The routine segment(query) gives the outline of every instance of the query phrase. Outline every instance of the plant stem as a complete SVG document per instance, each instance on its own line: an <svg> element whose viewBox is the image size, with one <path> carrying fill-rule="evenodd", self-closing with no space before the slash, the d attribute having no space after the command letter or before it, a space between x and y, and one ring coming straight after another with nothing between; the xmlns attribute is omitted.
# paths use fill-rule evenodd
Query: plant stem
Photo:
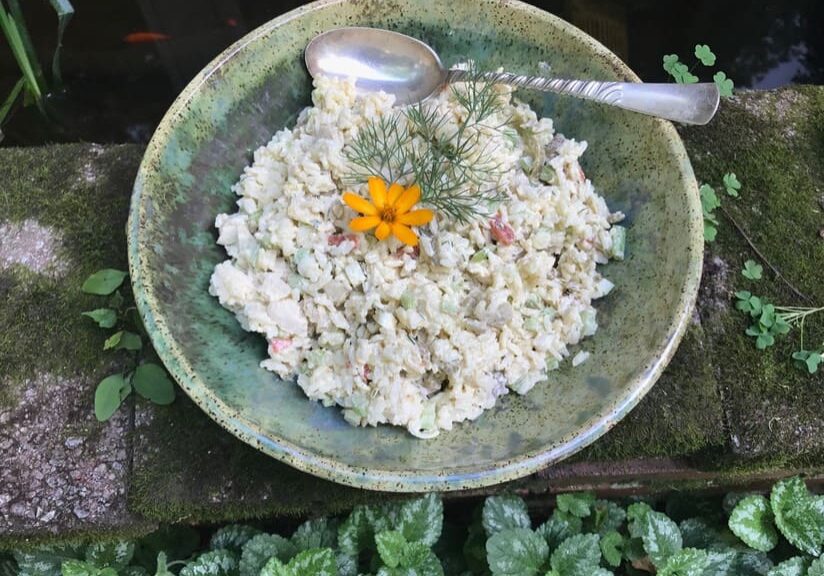
<svg viewBox="0 0 824 576"><path fill-rule="evenodd" d="M722 205L721 210L730 221L756 254L773 272L793 293L803 300L809 302L810 298L799 290L788 280L780 272L766 257L757 247L742 227Z"/></svg>

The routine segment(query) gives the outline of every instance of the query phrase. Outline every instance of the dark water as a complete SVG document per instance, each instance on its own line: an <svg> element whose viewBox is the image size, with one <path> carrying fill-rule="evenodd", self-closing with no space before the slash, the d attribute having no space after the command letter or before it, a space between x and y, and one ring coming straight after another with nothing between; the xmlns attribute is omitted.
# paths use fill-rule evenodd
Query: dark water
<svg viewBox="0 0 824 576"><path fill-rule="evenodd" d="M66 32L63 56L64 91L50 97L51 120L45 121L33 106L17 106L3 128L4 145L26 145L58 141L146 142L168 106L187 81L225 47L255 27L304 2L249 0L73 0L76 13ZM667 81L660 62L664 53L678 53L685 62L691 62L694 44L707 42L718 56L717 68L725 71L741 87L771 88L791 83L824 83L824 1L798 0L768 2L720 0L534 0L530 2L561 16L594 36L623 58L646 81ZM47 0L21 0L27 23L43 64L47 71L55 41L56 20ZM0 101L4 98L20 75L10 52L0 36ZM158 41L126 41L135 32L157 32L169 37Z"/></svg>

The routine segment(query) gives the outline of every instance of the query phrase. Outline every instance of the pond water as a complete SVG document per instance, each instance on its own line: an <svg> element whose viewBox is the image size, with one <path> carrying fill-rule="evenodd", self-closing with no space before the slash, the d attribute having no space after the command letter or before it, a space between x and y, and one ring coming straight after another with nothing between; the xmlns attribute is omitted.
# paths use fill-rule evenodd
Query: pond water
<svg viewBox="0 0 824 576"><path fill-rule="evenodd" d="M66 31L62 61L65 89L49 97L52 119L46 122L33 106L16 106L3 129L3 145L27 145L58 141L147 142L162 115L188 80L226 46L261 24L305 2L295 1L231 0L72 0L76 12ZM771 88L792 83L824 83L824 1L798 0L765 2L742 0L530 0L533 4L559 15L589 33L622 57L646 81L667 81L661 62L663 54L678 53L684 62L694 62L692 54L695 43L708 43L718 56L716 68L723 70L741 87ZM23 0L24 12L33 42L47 71L55 43L56 20L47 0ZM5 41L0 49L0 101L5 99L20 74ZM702 73L702 80L709 80L712 74Z"/></svg>

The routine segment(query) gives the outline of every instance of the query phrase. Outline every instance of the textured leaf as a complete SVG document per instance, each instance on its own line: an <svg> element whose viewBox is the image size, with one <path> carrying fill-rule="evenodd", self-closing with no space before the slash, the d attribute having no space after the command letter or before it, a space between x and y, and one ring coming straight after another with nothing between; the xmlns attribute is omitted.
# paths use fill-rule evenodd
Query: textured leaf
<svg viewBox="0 0 824 576"><path fill-rule="evenodd" d="M336 556L337 567L339 576L358 576L358 565L357 558L348 555L341 552L339 552Z"/></svg>
<svg viewBox="0 0 824 576"><path fill-rule="evenodd" d="M806 576L824 576L824 556L820 557L820 558L813 560L808 569Z"/></svg>
<svg viewBox="0 0 824 576"><path fill-rule="evenodd" d="M84 312L83 311L82 315L90 318L96 322L100 328L111 328L116 324L117 318L116 312L114 310L107 308L101 308Z"/></svg>
<svg viewBox="0 0 824 576"><path fill-rule="evenodd" d="M335 521L324 518L320 518L310 520L304 523L296 529L291 538L292 543L298 551L313 549L337 548L337 532L338 526Z"/></svg>
<svg viewBox="0 0 824 576"><path fill-rule="evenodd" d="M322 549L308 549L301 552L297 555L287 564L284 576L337 576L337 566L335 557L333 551L327 547Z"/></svg>
<svg viewBox="0 0 824 576"><path fill-rule="evenodd" d="M117 572L118 576L149 576L148 572L143 566L135 565L131 565L123 568Z"/></svg>
<svg viewBox="0 0 824 576"><path fill-rule="evenodd" d="M657 567L665 566L668 557L682 549L682 538L677 525L665 515L659 512L650 510L639 516L633 523L633 527L629 532L634 536L640 537L644 543L644 547L652 563Z"/></svg>
<svg viewBox="0 0 824 576"><path fill-rule="evenodd" d="M130 385L124 378L122 374L114 374L103 379L98 385L95 392L95 403L94 407L97 420L102 422L108 420L117 410L130 389Z"/></svg>
<svg viewBox="0 0 824 576"><path fill-rule="evenodd" d="M590 507L594 504L595 500L594 494L586 492L579 493L559 494L556 499L557 506L560 511L571 514L579 518L588 517L591 513Z"/></svg>
<svg viewBox="0 0 824 576"><path fill-rule="evenodd" d="M558 548L553 552L550 561L552 569L562 576L590 576L599 567L601 555L599 536L593 534L580 534L571 537L560 544Z"/></svg>
<svg viewBox="0 0 824 576"><path fill-rule="evenodd" d="M271 557L276 557L283 562L288 562L298 551L293 543L279 535L271 534L257 534L242 545L242 552L239 564L239 576L258 576L261 570Z"/></svg>
<svg viewBox="0 0 824 576"><path fill-rule="evenodd" d="M712 77L717 86L719 90L721 96L727 97L731 97L733 94L734 84L732 80L726 77L726 73L719 71Z"/></svg>
<svg viewBox="0 0 824 576"><path fill-rule="evenodd" d="M745 498L738 503L731 513L728 524L733 533L737 536L747 545L756 550L767 552L773 549L778 544L778 534L775 528L769 502L763 496L753 495Z"/></svg>
<svg viewBox="0 0 824 576"><path fill-rule="evenodd" d="M71 559L63 562L61 568L62 576L96 576L99 571L97 567L89 562L85 561Z"/></svg>
<svg viewBox="0 0 824 576"><path fill-rule="evenodd" d="M123 282L128 273L126 272L113 269L103 269L89 276L83 284L81 290L86 293L100 295L108 295L115 291Z"/></svg>
<svg viewBox="0 0 824 576"><path fill-rule="evenodd" d="M504 495L500 496L491 496L487 498L483 506L483 525L489 537L500 531L509 528L531 528L531 523L525 503L520 497L512 495Z"/></svg>
<svg viewBox="0 0 824 576"><path fill-rule="evenodd" d="M739 197L739 191L742 186L735 173L726 173L723 177L723 181L726 191L730 197Z"/></svg>
<svg viewBox="0 0 824 576"><path fill-rule="evenodd" d="M400 568L405 570L401 573L405 576L443 576L443 569L438 559L427 545L419 541L414 542L409 542L405 545L400 562Z"/></svg>
<svg viewBox="0 0 824 576"><path fill-rule="evenodd" d="M768 576L807 576L807 568L809 564L809 560L802 557L793 557L775 566L768 572Z"/></svg>
<svg viewBox="0 0 824 576"><path fill-rule="evenodd" d="M470 524L467 531L468 535L462 550L464 558L469 569L474 573L484 573L488 572L488 565L486 557L486 535L480 516Z"/></svg>
<svg viewBox="0 0 824 576"><path fill-rule="evenodd" d="M565 519L557 515L553 515L543 524L535 532L543 537L547 543L550 550L555 550L561 542L574 535L580 533L580 525L577 530Z"/></svg>
<svg viewBox="0 0 824 576"><path fill-rule="evenodd" d="M763 267L752 260L747 260L742 271L742 275L747 278L751 280L761 280L763 272Z"/></svg>
<svg viewBox="0 0 824 576"><path fill-rule="evenodd" d="M643 523L647 515L653 511L651 507L646 502L637 502L628 506L627 511L627 518L629 522L628 529L630 535L635 538L641 538Z"/></svg>
<svg viewBox="0 0 824 576"><path fill-rule="evenodd" d="M592 520L593 530L601 535L611 531L618 530L623 524L626 518L626 513L622 507L614 502L606 500L597 500L592 507L593 515L589 518Z"/></svg>
<svg viewBox="0 0 824 576"><path fill-rule="evenodd" d="M798 476L780 481L773 486L770 501L776 524L779 530L791 544L803 552L818 557L821 553L821 545L824 538L824 516L818 509L815 500L809 492L803 481Z"/></svg>
<svg viewBox="0 0 824 576"><path fill-rule="evenodd" d="M90 544L86 550L86 560L99 567L105 567L109 566L119 570L130 563L134 554L135 546L133 542L122 540L117 541L97 542Z"/></svg>
<svg viewBox="0 0 824 576"><path fill-rule="evenodd" d="M229 549L221 548L204 553L182 568L180 572L180 576L239 576L237 555Z"/></svg>
<svg viewBox="0 0 824 576"><path fill-rule="evenodd" d="M399 531L385 531L375 535L377 549L382 561L389 567L394 568L399 565L403 556L407 541L403 534Z"/></svg>
<svg viewBox="0 0 824 576"><path fill-rule="evenodd" d="M705 44L703 45L697 44L695 48L694 54L701 62L704 66L713 66L716 61L716 55L712 51L709 46Z"/></svg>
<svg viewBox="0 0 824 576"><path fill-rule="evenodd" d="M544 539L527 528L505 528L493 534L486 543L487 559L492 574L506 576L531 576L537 574L549 555L549 549Z"/></svg>
<svg viewBox="0 0 824 576"><path fill-rule="evenodd" d="M623 536L615 530L611 530L601 537L599 545L603 556L607 563L614 567L618 567L622 561Z"/></svg>
<svg viewBox="0 0 824 576"><path fill-rule="evenodd" d="M164 369L159 365L152 363L144 363L137 367L132 378L132 385L139 395L157 404L164 405L172 403L175 398L175 392L174 385Z"/></svg>
<svg viewBox="0 0 824 576"><path fill-rule="evenodd" d="M408 542L419 541L423 542L430 547L434 546L440 537L443 524L443 505L439 496L431 493L421 498L405 502L400 508L398 522L398 529Z"/></svg>
<svg viewBox="0 0 824 576"><path fill-rule="evenodd" d="M357 557L360 552L368 548L373 540L373 531L371 527L364 507L360 506L353 509L349 516L340 526L338 530L338 542L341 552L353 557Z"/></svg>
<svg viewBox="0 0 824 576"><path fill-rule="evenodd" d="M59 576L61 573L61 566L65 559L76 559L82 556L76 548L67 546L40 546L42 547L24 551L17 550L12 553L18 566L20 576Z"/></svg>
<svg viewBox="0 0 824 576"><path fill-rule="evenodd" d="M261 531L248 525L235 524L231 524L221 528L214 533L210 540L210 547L212 550L225 549L240 553L244 545L254 536L261 533Z"/></svg>
<svg viewBox="0 0 824 576"><path fill-rule="evenodd" d="M704 571L708 564L708 559L706 551L689 548L684 548L670 556L667 560L663 568L657 572L658 576L703 576Z"/></svg>
<svg viewBox="0 0 824 576"><path fill-rule="evenodd" d="M674 66L679 63L679 59L678 55L674 54L663 55L663 67L666 72L673 74Z"/></svg>

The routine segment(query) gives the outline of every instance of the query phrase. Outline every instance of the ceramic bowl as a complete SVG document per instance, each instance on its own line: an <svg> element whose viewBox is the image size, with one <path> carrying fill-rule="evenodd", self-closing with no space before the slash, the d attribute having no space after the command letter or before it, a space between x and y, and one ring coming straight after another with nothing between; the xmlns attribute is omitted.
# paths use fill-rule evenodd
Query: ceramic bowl
<svg viewBox="0 0 824 576"><path fill-rule="evenodd" d="M410 34L434 46L447 65L469 57L488 69L499 66L518 73L539 73L539 62L549 62L555 75L578 78L639 81L629 68L598 42L559 18L523 3L507 0L322 0L283 15L245 36L221 54L190 83L169 110L149 144L135 183L128 226L130 271L137 304L157 353L179 384L198 405L227 430L266 453L304 471L348 485L390 491L455 490L489 485L521 477L569 456L609 430L646 394L670 359L686 327L695 300L702 262L702 217L696 182L683 146L673 126L664 121L577 100L524 92L524 96L541 115L553 117L560 133L590 142L582 165L612 209L627 213L628 238L626 260L606 265L604 274L616 284L616 291L598 303L600 330L581 346L592 354L585 364L572 369L569 362L525 396L510 394L474 422L464 423L434 439L421 440L396 427L356 428L346 424L339 410L308 401L298 386L258 367L267 352L263 337L243 331L233 316L208 294L209 274L227 256L216 243L215 215L235 210L232 187L256 149L281 128L293 124L299 111L310 102L311 82L303 63L303 48L314 35L332 28L350 25L382 27Z"/></svg>

